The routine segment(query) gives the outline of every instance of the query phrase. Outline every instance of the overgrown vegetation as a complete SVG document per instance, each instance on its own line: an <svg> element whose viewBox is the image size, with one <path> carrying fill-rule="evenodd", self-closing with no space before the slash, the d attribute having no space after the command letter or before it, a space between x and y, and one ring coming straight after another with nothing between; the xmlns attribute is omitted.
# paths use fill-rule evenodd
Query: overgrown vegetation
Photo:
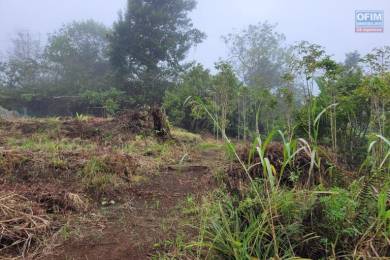
<svg viewBox="0 0 390 260"><path fill-rule="evenodd" d="M368 259L390 257L390 69L390 46L376 47L369 54L348 53L342 62L338 61L320 45L304 41L289 45L275 25L264 21L223 37L229 50L229 59L217 61L213 72L197 62L185 63L186 55L193 45L200 44L206 36L193 26L189 14L196 6L196 0L127 0L127 7L110 29L92 20L69 23L50 35L44 46L29 32L19 32L13 40L13 48L5 59L0 61L0 105L14 112L5 111L7 119L0 119L0 187L4 189L0 194L0 255L28 257L43 248L44 239L56 232L69 239L68 223L54 228L51 217L59 212L81 212L87 208L84 196L93 201L93 207L113 207L119 202L117 210L123 214L135 211L148 220L151 215L165 216L177 204L177 198L186 198L179 217L196 222L189 231L185 228L172 239L156 243L155 238L147 239L147 257L152 250L158 258L234 259ZM161 230L165 233L172 229L159 223L150 230ZM139 224L136 216L130 226L148 228L151 224ZM210 192L202 198L195 198L191 192L204 195L205 189ZM208 180L210 169L216 172L213 180ZM220 159L220 150L225 148L226 158ZM46 119L36 119L29 116L42 116Z"/></svg>
<svg viewBox="0 0 390 260"><path fill-rule="evenodd" d="M321 182L316 185L307 186L311 174L306 175L304 184L295 182L293 178L296 173L290 168L284 171L283 166L293 164L299 154L299 150L306 152L314 150L305 143L289 151L290 143L284 143L283 151L291 156L272 158L264 150L265 145L259 138L255 144L256 152L260 158L261 174L254 178L251 177L250 169L258 166L251 164L240 165L249 176L239 188L238 193L224 188L212 194L203 204L199 213L201 220L199 226L199 239L189 244L188 248L197 249L197 257L211 259L218 257L226 259L257 259L302 257L311 259L346 258L369 258L389 255L390 251L387 214L389 161L383 157L380 165L364 167L353 176L338 175L345 181ZM309 163L317 169L325 161L314 155ZM328 167L322 171L313 171L313 175L330 174ZM286 174L292 179L293 186L283 184ZM279 162L271 160L282 160L282 168L273 167ZM385 152L389 154L390 148L387 143Z"/></svg>

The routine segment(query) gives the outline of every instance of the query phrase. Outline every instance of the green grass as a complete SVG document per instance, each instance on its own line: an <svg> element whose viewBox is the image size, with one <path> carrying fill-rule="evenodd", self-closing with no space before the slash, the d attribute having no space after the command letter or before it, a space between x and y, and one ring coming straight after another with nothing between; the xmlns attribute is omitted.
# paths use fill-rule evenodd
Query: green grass
<svg viewBox="0 0 390 260"><path fill-rule="evenodd" d="M89 121L92 117L87 115L76 113L75 117L77 121L84 122Z"/></svg>
<svg viewBox="0 0 390 260"><path fill-rule="evenodd" d="M160 142L154 138L140 138L126 143L116 148L116 152L124 153L133 156L139 156L148 157L147 160L153 160L153 165L164 165L176 163L179 163L180 159L186 154L186 145L178 145L172 141Z"/></svg>
<svg viewBox="0 0 390 260"><path fill-rule="evenodd" d="M202 142L196 146L196 148L202 151L215 150L219 150L224 149L224 144L217 143L211 142Z"/></svg>
<svg viewBox="0 0 390 260"><path fill-rule="evenodd" d="M58 232L58 233L62 239L62 240L66 241L73 238L77 236L77 230L76 230L68 223L67 223L61 227Z"/></svg>
<svg viewBox="0 0 390 260"><path fill-rule="evenodd" d="M53 156L50 162L51 162L51 165L56 168L64 168L68 165L67 164L66 160L64 160L58 157L54 156Z"/></svg>
<svg viewBox="0 0 390 260"><path fill-rule="evenodd" d="M124 182L107 166L106 162L102 159L97 157L94 157L88 161L83 168L81 173L83 185L89 190L96 194L101 194L112 191L120 187Z"/></svg>
<svg viewBox="0 0 390 260"><path fill-rule="evenodd" d="M57 153L61 151L91 150L95 148L95 144L89 143L85 143L79 142L75 140L65 139L53 139L44 134L35 134L30 137L20 138L11 137L7 139L7 145L13 148L22 149L22 150L39 151L50 153Z"/></svg>
<svg viewBox="0 0 390 260"><path fill-rule="evenodd" d="M171 131L172 136L180 142L183 143L197 144L202 142L203 141L201 136L197 134L191 133L183 129L177 128L172 128Z"/></svg>
<svg viewBox="0 0 390 260"><path fill-rule="evenodd" d="M192 195L188 195L185 199L184 201L179 204L178 208L182 214L188 218L193 217L191 216L196 216L199 211L199 206L195 199Z"/></svg>

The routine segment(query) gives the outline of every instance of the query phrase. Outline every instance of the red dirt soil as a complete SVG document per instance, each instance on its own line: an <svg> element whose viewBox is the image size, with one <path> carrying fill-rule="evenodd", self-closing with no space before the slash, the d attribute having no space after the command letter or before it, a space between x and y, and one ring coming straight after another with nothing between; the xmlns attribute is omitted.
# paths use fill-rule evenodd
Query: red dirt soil
<svg viewBox="0 0 390 260"><path fill-rule="evenodd" d="M190 195L194 198L198 198L210 191L215 187L214 179L211 172L212 159L218 159L220 155L216 152L210 156L210 151L202 153L189 164L169 166L158 174L150 177L148 180L133 187L129 206L125 209L119 205L108 208L107 220L99 236L93 235L80 240L68 241L62 247L55 249L56 253L41 259L102 259L108 259L113 260L118 259L150 259L156 252L155 245L169 238L174 239L179 221L178 205ZM165 222L165 228L162 227Z"/></svg>

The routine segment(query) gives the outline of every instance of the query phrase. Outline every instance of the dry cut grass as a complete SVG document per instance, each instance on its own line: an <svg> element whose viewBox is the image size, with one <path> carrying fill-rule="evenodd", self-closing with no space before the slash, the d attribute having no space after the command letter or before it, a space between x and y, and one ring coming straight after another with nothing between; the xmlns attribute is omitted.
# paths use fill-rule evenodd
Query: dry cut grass
<svg viewBox="0 0 390 260"><path fill-rule="evenodd" d="M51 219L46 215L40 214L39 209L30 201L24 197L13 193L8 193L6 194L0 194L0 254L5 257L9 256L9 258L17 256L23 257L33 255L43 244L44 239L46 238L50 231L52 223Z"/></svg>

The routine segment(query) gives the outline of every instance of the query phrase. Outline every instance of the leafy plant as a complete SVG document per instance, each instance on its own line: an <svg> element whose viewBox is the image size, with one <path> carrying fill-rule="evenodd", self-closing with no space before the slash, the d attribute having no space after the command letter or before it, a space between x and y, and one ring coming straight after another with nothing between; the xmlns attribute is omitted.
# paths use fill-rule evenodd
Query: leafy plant
<svg viewBox="0 0 390 260"><path fill-rule="evenodd" d="M78 114L80 113L76 112L76 120L83 122L87 121L91 118L89 116L82 114Z"/></svg>

